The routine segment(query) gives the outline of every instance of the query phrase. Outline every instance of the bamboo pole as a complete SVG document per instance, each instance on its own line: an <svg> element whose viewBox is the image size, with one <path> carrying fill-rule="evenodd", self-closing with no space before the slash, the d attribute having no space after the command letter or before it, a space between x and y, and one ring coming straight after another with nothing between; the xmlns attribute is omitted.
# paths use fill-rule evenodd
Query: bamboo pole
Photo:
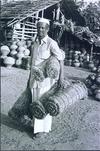
<svg viewBox="0 0 100 151"><path fill-rule="evenodd" d="M28 34L27 33L33 34L38 33L36 31L30 32L32 31L25 31L24 33ZM14 32L20 34L23 32L19 31Z"/></svg>
<svg viewBox="0 0 100 151"><path fill-rule="evenodd" d="M37 31L37 29L25 28L25 31ZM22 31L23 28L19 28L21 29L15 29L15 31Z"/></svg>
<svg viewBox="0 0 100 151"><path fill-rule="evenodd" d="M95 55L100 55L100 53L92 53Z"/></svg>
<svg viewBox="0 0 100 151"><path fill-rule="evenodd" d="M91 48L90 57L90 61L92 61L93 57L93 44L91 44Z"/></svg>
<svg viewBox="0 0 100 151"><path fill-rule="evenodd" d="M25 32L37 32L37 29L30 29L32 30L28 29L25 29ZM22 32L22 28L21 30L16 30L15 28L15 32Z"/></svg>
<svg viewBox="0 0 100 151"><path fill-rule="evenodd" d="M25 24L25 26L33 27L34 26L36 29L36 26L33 25Z"/></svg>
<svg viewBox="0 0 100 151"><path fill-rule="evenodd" d="M39 18L39 12L36 13L36 18L35 25L36 25Z"/></svg>
<svg viewBox="0 0 100 151"><path fill-rule="evenodd" d="M25 29L25 23L24 21L22 32L22 39L24 39L24 35Z"/></svg>
<svg viewBox="0 0 100 151"><path fill-rule="evenodd" d="M24 38L26 36L30 38L33 36L27 35L22 36L24 35L20 33L16 33L14 34L20 36Z"/></svg>
<svg viewBox="0 0 100 151"><path fill-rule="evenodd" d="M13 30L12 41L14 38L15 30L15 26L13 26Z"/></svg>
<svg viewBox="0 0 100 151"><path fill-rule="evenodd" d="M35 23L31 22L28 22L27 20L26 24L34 25L35 27Z"/></svg>
<svg viewBox="0 0 100 151"><path fill-rule="evenodd" d="M7 23L7 25L8 27L18 22L18 20L15 20L15 17L13 20Z"/></svg>
<svg viewBox="0 0 100 151"><path fill-rule="evenodd" d="M42 10L42 16L41 16L43 19L44 15L44 10Z"/></svg>

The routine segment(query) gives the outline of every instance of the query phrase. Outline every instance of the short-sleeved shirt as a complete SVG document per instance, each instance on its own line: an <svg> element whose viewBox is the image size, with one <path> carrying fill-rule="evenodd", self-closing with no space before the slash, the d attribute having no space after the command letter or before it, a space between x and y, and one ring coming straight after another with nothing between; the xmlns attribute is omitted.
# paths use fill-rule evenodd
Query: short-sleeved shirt
<svg viewBox="0 0 100 151"><path fill-rule="evenodd" d="M36 51L37 55L35 59L35 65L39 64L40 63L46 59L48 59L52 53L58 60L64 60L65 56L64 51L61 50L58 45L57 42L52 39L47 35L46 37L41 40L41 44L38 44L39 42L37 38L35 40L34 44L37 44L38 46Z"/></svg>
<svg viewBox="0 0 100 151"><path fill-rule="evenodd" d="M59 60L64 60L65 56L65 55L64 51L60 49L57 43L57 42L52 39L47 35L46 37L41 40L41 44L39 44L39 40L36 38L33 45L33 49L34 49L32 53L31 60L32 58L32 65L30 66L37 66L37 65L42 63L44 60L48 59L51 55L52 54ZM38 87L42 87L42 85L44 90L46 88L47 90L46 86L48 86L48 89L50 84L51 84L50 80L51 82L50 78L46 78L43 82L40 82L36 81L32 87L36 88L38 85ZM32 74L30 77L30 85L32 82ZM54 82L55 78L54 80L53 78L53 84Z"/></svg>

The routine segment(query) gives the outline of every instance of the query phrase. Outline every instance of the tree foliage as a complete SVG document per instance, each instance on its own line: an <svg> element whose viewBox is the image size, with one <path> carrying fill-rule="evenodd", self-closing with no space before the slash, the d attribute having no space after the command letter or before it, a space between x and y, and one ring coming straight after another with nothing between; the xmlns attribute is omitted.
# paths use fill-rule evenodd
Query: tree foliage
<svg viewBox="0 0 100 151"><path fill-rule="evenodd" d="M73 19L71 20L77 24L77 25L81 25L84 26L85 25L85 21L83 16L80 14L79 9L79 5L76 4L74 0L63 0L62 3L63 1L62 6L63 12L67 20L68 19Z"/></svg>
<svg viewBox="0 0 100 151"><path fill-rule="evenodd" d="M86 9L81 10L81 13L82 15L85 19L86 24L89 28L90 30L94 32L95 30L100 29L100 0L97 2L92 3L92 2L87 5L88 6L84 8Z"/></svg>

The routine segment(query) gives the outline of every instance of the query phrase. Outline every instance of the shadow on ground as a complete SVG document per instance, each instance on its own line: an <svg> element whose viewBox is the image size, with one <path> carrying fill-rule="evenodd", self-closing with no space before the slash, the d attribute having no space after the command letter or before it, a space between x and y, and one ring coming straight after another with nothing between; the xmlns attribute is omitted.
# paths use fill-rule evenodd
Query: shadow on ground
<svg viewBox="0 0 100 151"><path fill-rule="evenodd" d="M17 121L13 120L8 116L4 114L1 113L1 124L2 124L9 127L17 130L21 132L26 132L29 136L30 137L32 138L32 134L33 128L32 127L28 125L29 126L25 125L24 125L20 123Z"/></svg>

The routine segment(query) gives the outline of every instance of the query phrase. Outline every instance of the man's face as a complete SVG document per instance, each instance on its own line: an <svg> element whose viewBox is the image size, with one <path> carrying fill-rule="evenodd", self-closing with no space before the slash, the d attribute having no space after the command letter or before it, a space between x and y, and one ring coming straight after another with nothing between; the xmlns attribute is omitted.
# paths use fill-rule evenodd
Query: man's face
<svg viewBox="0 0 100 151"><path fill-rule="evenodd" d="M47 24L43 22L39 22L37 25L37 31L38 35L41 39L45 37L47 35L49 28Z"/></svg>

